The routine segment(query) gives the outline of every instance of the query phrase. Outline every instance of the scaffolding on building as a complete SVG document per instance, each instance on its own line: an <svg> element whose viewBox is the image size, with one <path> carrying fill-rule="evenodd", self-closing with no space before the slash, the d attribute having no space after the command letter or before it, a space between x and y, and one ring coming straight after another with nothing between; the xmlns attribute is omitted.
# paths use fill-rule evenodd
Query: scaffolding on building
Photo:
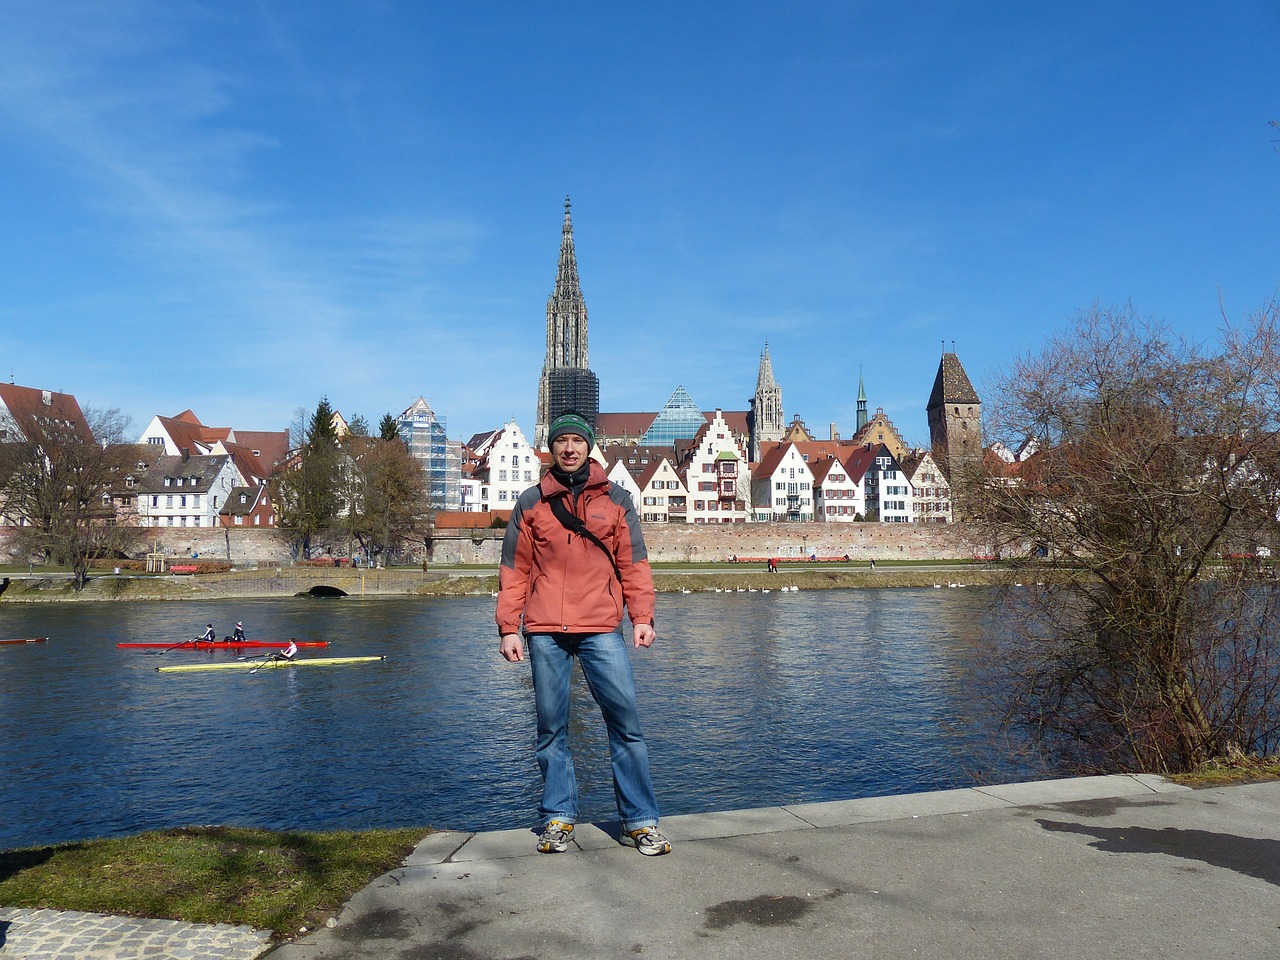
<svg viewBox="0 0 1280 960"><path fill-rule="evenodd" d="M413 456L422 464L427 492L428 507L433 510L448 511L460 510L461 504L461 443L448 441L445 418L437 415L423 397L419 398L399 416L397 423L399 434Z"/></svg>

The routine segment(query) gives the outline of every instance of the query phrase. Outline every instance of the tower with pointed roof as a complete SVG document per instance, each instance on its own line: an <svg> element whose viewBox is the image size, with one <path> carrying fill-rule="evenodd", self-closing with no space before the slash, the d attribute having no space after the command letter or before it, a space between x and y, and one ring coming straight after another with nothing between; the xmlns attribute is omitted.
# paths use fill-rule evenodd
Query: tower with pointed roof
<svg viewBox="0 0 1280 960"><path fill-rule="evenodd" d="M953 352L943 352L933 388L926 409L934 459L951 484L953 496L953 511L957 519L962 519L964 494L967 482L980 467L982 455L981 402L953 348Z"/></svg>
<svg viewBox="0 0 1280 960"><path fill-rule="evenodd" d="M750 402L751 408L748 417L750 457L753 462L759 462L763 446L782 439L786 427L783 411L781 389L774 378L767 340L761 356L755 393Z"/></svg>
<svg viewBox="0 0 1280 960"><path fill-rule="evenodd" d="M866 426L868 419L868 408L862 374L860 369L857 402L857 423L856 430L860 431Z"/></svg>
<svg viewBox="0 0 1280 960"><path fill-rule="evenodd" d="M546 354L540 380L534 442L536 448L545 448L549 424L561 413L568 409L576 410L593 425L599 409L599 381L588 365L588 316L580 285L570 211L570 199L566 195L558 267L553 291L548 300L546 315Z"/></svg>

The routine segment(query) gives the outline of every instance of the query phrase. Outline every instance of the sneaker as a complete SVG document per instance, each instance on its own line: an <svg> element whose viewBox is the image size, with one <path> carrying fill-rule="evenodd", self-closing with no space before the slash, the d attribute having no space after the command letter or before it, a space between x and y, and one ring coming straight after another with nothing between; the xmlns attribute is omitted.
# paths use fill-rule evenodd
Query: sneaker
<svg viewBox="0 0 1280 960"><path fill-rule="evenodd" d="M566 851L571 840L574 824L552 819L545 827L537 842L537 850L541 853L560 853Z"/></svg>
<svg viewBox="0 0 1280 960"><path fill-rule="evenodd" d="M634 830L622 832L618 840L623 845L636 847L640 853L646 856L659 856L670 852L672 848L670 842L658 830L656 826L647 826Z"/></svg>

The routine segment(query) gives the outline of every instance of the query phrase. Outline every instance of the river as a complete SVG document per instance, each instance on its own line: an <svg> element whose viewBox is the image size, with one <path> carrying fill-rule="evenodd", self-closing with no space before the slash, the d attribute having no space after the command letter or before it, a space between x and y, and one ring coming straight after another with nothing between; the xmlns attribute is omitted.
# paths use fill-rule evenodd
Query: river
<svg viewBox="0 0 1280 960"><path fill-rule="evenodd" d="M0 645L0 848L30 846L192 824L239 824L287 830L413 826L476 830L532 826L540 784L532 753L534 719L529 664L509 665L498 656L491 597L426 600L280 600L0 605L0 639L48 635L47 644ZM658 644L635 654L639 698L662 812L667 815L942 789L1024 776L994 745L992 717L972 691L973 645L986 623L986 590L878 590L658 595ZM302 656L386 655L384 663L279 670L159 673L160 665L233 658L231 654L118 650L119 641L175 642L197 635L210 619L221 637L240 619L251 638L330 640L328 651L304 650ZM586 820L614 817L604 729L579 677L572 734Z"/></svg>

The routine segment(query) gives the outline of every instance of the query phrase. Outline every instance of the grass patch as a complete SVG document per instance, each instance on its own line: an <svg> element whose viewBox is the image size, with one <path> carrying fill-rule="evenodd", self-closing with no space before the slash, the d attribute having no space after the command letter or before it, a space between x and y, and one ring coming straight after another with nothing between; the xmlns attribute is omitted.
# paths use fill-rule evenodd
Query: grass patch
<svg viewBox="0 0 1280 960"><path fill-rule="evenodd" d="M253 828L213 826L153 831L132 836L0 852L0 904L15 907L73 910L201 923L232 922L272 931L275 940L289 939L325 923L354 894L378 876L399 866L430 828L388 830L285 833Z"/></svg>
<svg viewBox="0 0 1280 960"><path fill-rule="evenodd" d="M1207 761L1189 772L1168 775L1168 779L1185 786L1197 788L1224 786L1280 780L1280 757L1262 759L1253 758Z"/></svg>

